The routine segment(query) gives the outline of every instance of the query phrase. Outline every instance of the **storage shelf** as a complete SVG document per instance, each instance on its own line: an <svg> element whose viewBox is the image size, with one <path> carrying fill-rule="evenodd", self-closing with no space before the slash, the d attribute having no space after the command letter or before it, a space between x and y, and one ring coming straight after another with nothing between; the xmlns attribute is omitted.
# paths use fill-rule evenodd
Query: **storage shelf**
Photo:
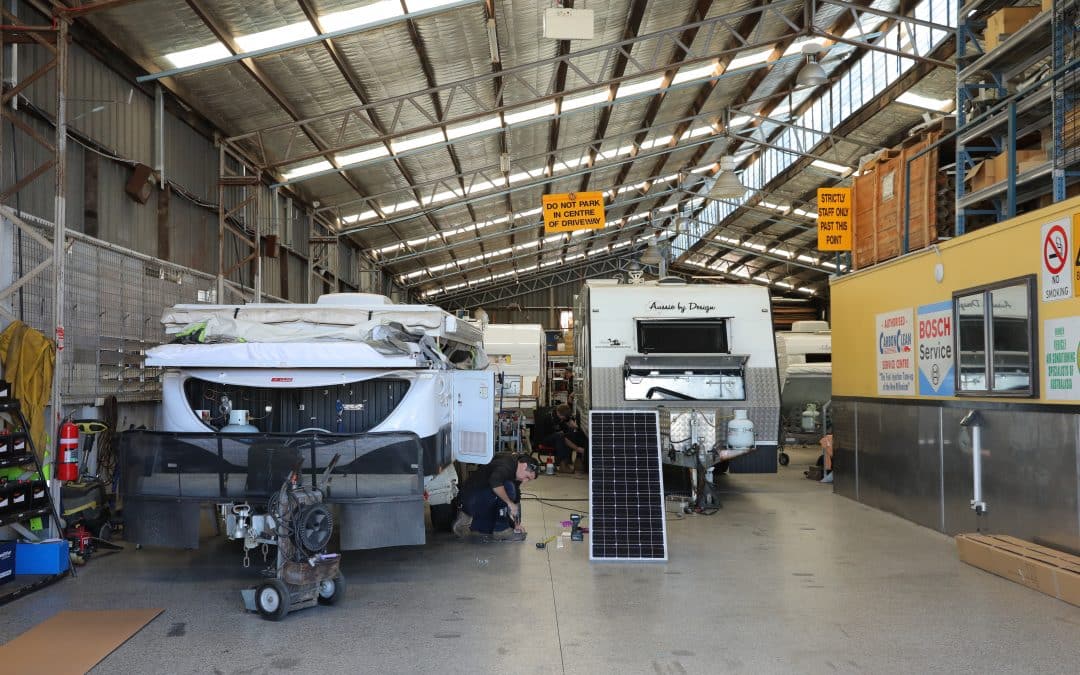
<svg viewBox="0 0 1080 675"><path fill-rule="evenodd" d="M23 465L24 464L28 464L32 462L32 456L25 454L11 457L0 457L0 468Z"/></svg>
<svg viewBox="0 0 1080 675"><path fill-rule="evenodd" d="M1020 127L1018 136L1029 132L1028 127L1032 130L1045 126L1050 123L1051 118L1042 107L1050 102L1052 97L1051 87L1048 85L1039 89L1016 105L1018 124L1029 115L1038 121L1045 121L1047 124L1027 124ZM979 138L986 136L996 129L1003 128L1002 133L1008 124L1008 110L1005 109L987 119L972 125L967 125L959 136L959 142L966 145Z"/></svg>
<svg viewBox="0 0 1080 675"><path fill-rule="evenodd" d="M33 518L49 514L50 509L48 505L44 505L19 512L0 515L0 527L11 523L23 521Z"/></svg>
<svg viewBox="0 0 1080 675"><path fill-rule="evenodd" d="M959 82L967 83L977 78L978 74L985 71L999 71L1013 74L1049 56L1052 44L1051 35L1052 12L1042 12L991 51L979 57L973 62L959 71L957 77Z"/></svg>

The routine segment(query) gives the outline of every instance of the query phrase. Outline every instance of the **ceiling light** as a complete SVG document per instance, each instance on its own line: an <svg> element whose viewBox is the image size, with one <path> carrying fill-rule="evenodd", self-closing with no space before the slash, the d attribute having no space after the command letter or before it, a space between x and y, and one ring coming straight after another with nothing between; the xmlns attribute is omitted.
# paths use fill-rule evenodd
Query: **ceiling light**
<svg viewBox="0 0 1080 675"><path fill-rule="evenodd" d="M650 243L643 252L640 257L640 263L647 265L656 265L660 263L661 257L659 250L654 243Z"/></svg>
<svg viewBox="0 0 1080 675"><path fill-rule="evenodd" d="M823 68L810 57L808 56L806 64L802 67L797 76L797 85L802 86L816 86L824 84L829 80Z"/></svg>
<svg viewBox="0 0 1080 675"><path fill-rule="evenodd" d="M823 68L817 63L816 56L823 51L823 45L813 42L803 44L801 50L806 59L806 63L800 70L797 76L796 82L798 86L816 86L824 84L829 80Z"/></svg>
<svg viewBox="0 0 1080 675"><path fill-rule="evenodd" d="M725 156L721 158L721 171L711 191L711 195L717 198L724 199L736 199L744 197L747 189L741 182L738 177L734 172L735 166L735 161L733 157L729 156Z"/></svg>

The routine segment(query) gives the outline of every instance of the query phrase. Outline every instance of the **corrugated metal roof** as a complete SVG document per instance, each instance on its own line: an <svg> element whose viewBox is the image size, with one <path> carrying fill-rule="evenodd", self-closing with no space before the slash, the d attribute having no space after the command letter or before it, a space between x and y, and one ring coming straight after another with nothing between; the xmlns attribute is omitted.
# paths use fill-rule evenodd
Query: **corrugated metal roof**
<svg viewBox="0 0 1080 675"><path fill-rule="evenodd" d="M281 0L263 3L147 0L85 17L134 57L166 71L177 67L177 53L202 47L228 56L211 26L244 51L315 33L314 15L324 31L351 30L334 40L274 51L237 63L177 73L170 81L187 103L218 125L253 162L319 205L319 215L356 240L386 271L417 291L430 291L514 269L551 270L549 263L577 255L629 255L645 244L638 241L697 199L690 219L696 218L710 180L698 181L696 195L669 177L699 169L708 180L723 152L734 152L741 166L749 166L825 88L798 88L794 80L805 58L798 49L810 36L803 2L630 0L582 4L595 15L593 40L558 41L542 37L546 0L420 2ZM555 240L544 233L537 210L542 195L586 189L620 191L608 195L610 230ZM870 145L881 144L918 122L925 110L891 103L837 140L826 159L853 166ZM814 232L754 209L729 216L718 233L733 239L756 237L813 254ZM809 166L747 197L748 203L785 201L803 204L818 186L837 183L836 173ZM858 38L873 41L896 19L850 11L866 3L833 3L818 2L812 28L859 36L850 23L855 14L878 31ZM828 42L819 59L831 77L838 77L865 49ZM928 98L951 98L950 71L938 67L914 87ZM707 243L706 255L740 262L758 250ZM722 125L745 114L768 116L736 131L744 140L728 140ZM808 269L803 283L823 289L828 270ZM494 20L499 62L492 64L488 20ZM894 12L899 0L874 0L872 7ZM386 20L375 28L354 25L380 15ZM636 244L610 252L604 247L627 240ZM401 17L402 9L428 13ZM702 257L691 252L675 264ZM344 165L340 176L327 162ZM500 170L502 152L511 169ZM763 256L762 267L777 262Z"/></svg>

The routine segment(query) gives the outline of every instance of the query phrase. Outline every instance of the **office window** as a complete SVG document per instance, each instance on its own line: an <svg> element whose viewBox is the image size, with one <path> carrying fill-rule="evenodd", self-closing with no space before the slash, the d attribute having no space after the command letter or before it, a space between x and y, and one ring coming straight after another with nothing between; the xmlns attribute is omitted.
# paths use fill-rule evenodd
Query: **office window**
<svg viewBox="0 0 1080 675"><path fill-rule="evenodd" d="M1034 275L978 288L954 293L955 352L958 356L956 389L957 395L1009 396L1030 397L1038 395L1035 341L1036 312Z"/></svg>

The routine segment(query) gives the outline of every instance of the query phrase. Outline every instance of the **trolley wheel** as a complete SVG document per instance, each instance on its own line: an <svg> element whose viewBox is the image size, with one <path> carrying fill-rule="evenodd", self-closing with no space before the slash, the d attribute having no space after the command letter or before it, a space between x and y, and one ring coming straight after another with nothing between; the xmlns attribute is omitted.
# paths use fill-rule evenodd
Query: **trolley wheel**
<svg viewBox="0 0 1080 675"><path fill-rule="evenodd" d="M110 542L112 538L113 531L110 523L107 522L100 527L97 535L99 539L105 542Z"/></svg>
<svg viewBox="0 0 1080 675"><path fill-rule="evenodd" d="M327 605L334 605L344 596L346 588L345 576L339 571L337 575L331 579L326 579L320 582L318 588L318 602Z"/></svg>
<svg viewBox="0 0 1080 675"><path fill-rule="evenodd" d="M435 532L451 532L453 523L456 516L456 511L453 504L439 504L430 506L430 510L432 527Z"/></svg>
<svg viewBox="0 0 1080 675"><path fill-rule="evenodd" d="M788 466L789 462L790 462L790 458L788 454L784 452L780 452L778 456L778 461L781 466Z"/></svg>
<svg viewBox="0 0 1080 675"><path fill-rule="evenodd" d="M256 590L255 602L257 610L264 618L274 621L280 621L288 612L291 600L288 588L280 579L270 579L259 586Z"/></svg>

